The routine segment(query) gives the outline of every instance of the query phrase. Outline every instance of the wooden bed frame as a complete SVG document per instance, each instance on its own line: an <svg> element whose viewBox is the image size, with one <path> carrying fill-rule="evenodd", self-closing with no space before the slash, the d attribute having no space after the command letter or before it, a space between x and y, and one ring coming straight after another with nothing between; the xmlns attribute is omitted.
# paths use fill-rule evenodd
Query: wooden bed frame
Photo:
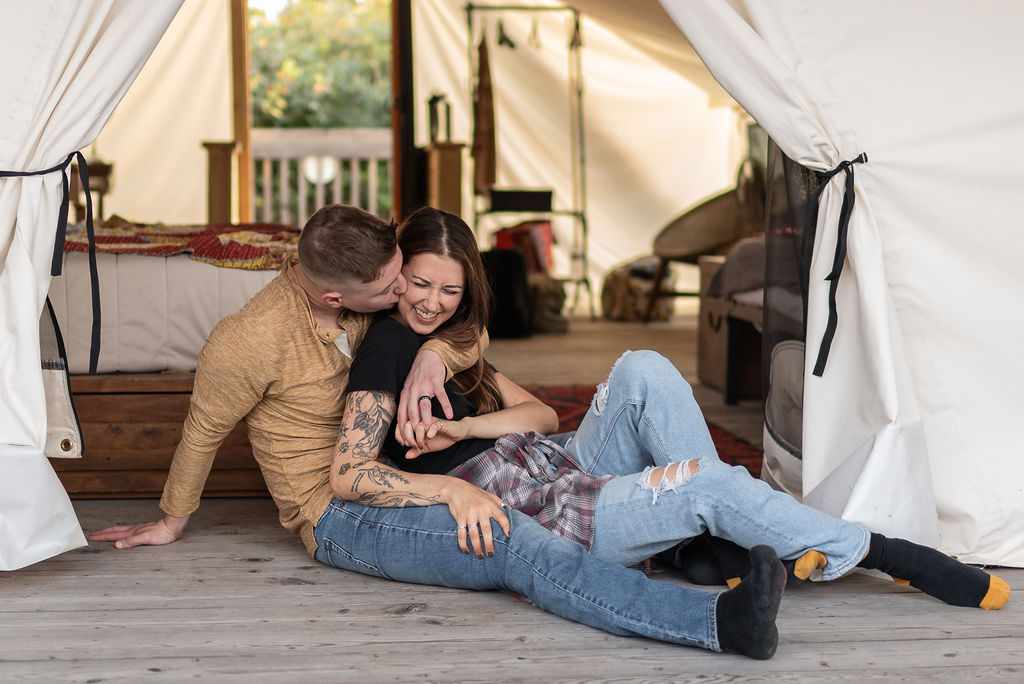
<svg viewBox="0 0 1024 684"><path fill-rule="evenodd" d="M194 374L190 372L173 372L72 375L70 381L73 398L82 429L84 452L81 459L50 459L55 471L72 498L143 498L160 496L188 408ZM240 424L229 435L219 450L204 491L204 496L263 496L269 494L253 457L244 426Z"/></svg>
<svg viewBox="0 0 1024 684"><path fill-rule="evenodd" d="M71 389L82 430L84 453L81 459L50 459L55 471L72 498L143 498L160 496L188 408L194 375L191 371L143 373L119 373L70 376ZM701 295L698 329L698 376L701 382L723 391L725 403L734 404L741 398L761 398L761 337L755 326L761 322L761 308L706 296L708 282L724 261L724 257L700 257ZM253 459L245 428L241 424L232 431L219 450L204 490L204 496L268 496L261 472Z"/></svg>

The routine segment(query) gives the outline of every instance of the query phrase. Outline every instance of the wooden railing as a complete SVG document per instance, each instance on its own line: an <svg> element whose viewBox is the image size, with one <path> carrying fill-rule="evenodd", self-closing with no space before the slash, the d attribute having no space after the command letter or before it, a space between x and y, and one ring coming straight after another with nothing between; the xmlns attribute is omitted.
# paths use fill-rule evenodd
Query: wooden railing
<svg viewBox="0 0 1024 684"><path fill-rule="evenodd" d="M386 218L391 212L392 166L392 135L390 129L257 129L252 129L251 145L253 162L254 220L301 226L320 207L333 203L344 203L358 206Z"/></svg>

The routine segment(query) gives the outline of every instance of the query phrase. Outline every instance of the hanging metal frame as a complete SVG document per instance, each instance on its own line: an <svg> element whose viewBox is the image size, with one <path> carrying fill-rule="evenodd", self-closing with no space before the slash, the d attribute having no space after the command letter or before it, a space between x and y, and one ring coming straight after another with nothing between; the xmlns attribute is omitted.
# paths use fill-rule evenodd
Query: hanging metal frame
<svg viewBox="0 0 1024 684"><path fill-rule="evenodd" d="M571 155L575 163L571 165L572 179L572 208L565 210L552 209L548 211L526 213L556 216L568 216L575 219L570 259L579 265L579 273L566 278L558 279L575 285L570 310L575 310L578 303L581 288L586 289L592 319L596 318L594 296L589 278L588 245L588 228L586 215L586 188L582 72L581 47L581 15L579 10L570 6L513 5L514 4L484 5L466 3L465 10L467 15L468 41L468 62L470 69L470 94L472 102L476 85L476 66L474 58L474 12L566 12L570 14L573 26L569 49L570 131ZM476 232L480 216L502 212L478 209L474 203L473 227Z"/></svg>

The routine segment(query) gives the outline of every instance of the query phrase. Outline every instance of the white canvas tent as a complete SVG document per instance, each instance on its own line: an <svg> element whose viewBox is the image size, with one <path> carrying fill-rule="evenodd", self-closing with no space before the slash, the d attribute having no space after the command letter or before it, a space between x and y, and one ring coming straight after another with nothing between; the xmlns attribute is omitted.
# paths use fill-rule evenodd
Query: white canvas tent
<svg viewBox="0 0 1024 684"><path fill-rule="evenodd" d="M77 3L42 1L30 3L4 2L0 27L0 53L5 66L0 76L4 122L0 129L0 170L29 173L52 168L92 141L144 63L180 5L180 1L112 0ZM62 170L43 175L0 179L0 382L0 569L14 569L86 543L68 499L43 453L47 435L47 407L42 376L39 333L40 317L49 283L64 180Z"/></svg>
<svg viewBox="0 0 1024 684"><path fill-rule="evenodd" d="M1024 271L1018 263L1024 172L1014 151L1024 149L1024 92L1017 85L1024 52L1017 29L1024 21L1024 9L1017 3L791 1L782 3L730 2L723 0L662 0L665 7L724 88L767 130L789 158L813 170L826 171L865 152L868 162L853 166L855 203L849 223L847 252L836 294L838 322L829 357L820 377L812 373L829 316L827 275L832 271L845 172L832 179L822 195L811 271L803 407L803 496L809 503L880 531L915 536L971 563L1024 565L1024 474L1015 427L1024 372L1018 353L1024 338L1024 311L1016 299L1024 289Z"/></svg>
<svg viewBox="0 0 1024 684"><path fill-rule="evenodd" d="M588 170L594 270L646 252L654 233L673 215L704 195L727 186L740 155L739 114L699 68L689 43L736 102L755 117L791 159L821 172L866 152L869 162L856 165L848 250L836 296L838 324L823 375L811 373L828 318L828 287L846 173L832 179L821 200L811 284L804 397L802 493L809 502L884 532L917 537L971 562L1024 565L1024 467L1017 464L1014 414L1024 366L1014 360L1024 336L1024 316L1014 299L1024 282L1014 259L1023 174L1014 154L1024 144L1024 93L1014 86L1024 47L1014 34L1024 10L1008 0L971 5L915 0L902 3L792 0L781 3L747 3L736 0L578 0L584 18L586 83ZM34 333L52 250L59 182L55 177L0 181L1 304L5 321L0 431L4 459L27 448L36 464L45 430ZM89 107L82 119L48 118L36 108L19 125L3 127L2 164L9 169L42 169L92 140L150 49L177 2L162 4L125 29L118 15L137 9L139 3L8 3L3 12L26 21L105 9L112 20L94 27L98 36L127 34L90 84L107 83L101 102L67 98L66 107ZM537 60L519 71L494 71L495 85L528 84L499 108L499 156L499 182L530 184L564 162L560 112L542 108L556 97L529 97L548 77ZM435 88L453 100L453 137L469 141L468 39L462 0L416 0L414 19L418 109ZM52 84L48 60L29 61L6 43L7 65L3 92L17 93L17 81ZM679 78L675 90L604 61L605 40L632 64L667 67ZM532 32L531 20L507 19L506 29L522 39ZM79 83L73 69L53 89L53 98ZM29 34L10 19L3 29L13 41ZM567 177L556 169L551 183L560 195ZM425 114L419 109L417 129L425 141ZM556 56L549 71L565 72ZM671 134L689 133L678 146Z"/></svg>

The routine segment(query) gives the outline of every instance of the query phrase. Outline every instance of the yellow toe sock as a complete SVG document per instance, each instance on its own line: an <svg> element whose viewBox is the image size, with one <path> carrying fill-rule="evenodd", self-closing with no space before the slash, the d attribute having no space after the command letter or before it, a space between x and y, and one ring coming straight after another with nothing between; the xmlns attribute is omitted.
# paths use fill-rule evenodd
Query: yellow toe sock
<svg viewBox="0 0 1024 684"><path fill-rule="evenodd" d="M814 550L810 550L797 559L794 566L793 573L796 577L802 580L806 580L815 570L824 568L827 563L827 559L821 552Z"/></svg>
<svg viewBox="0 0 1024 684"><path fill-rule="evenodd" d="M990 583L988 591L980 604L980 608L988 610L996 610L1002 608L1008 600L1011 592L1007 583L996 575L990 575Z"/></svg>

